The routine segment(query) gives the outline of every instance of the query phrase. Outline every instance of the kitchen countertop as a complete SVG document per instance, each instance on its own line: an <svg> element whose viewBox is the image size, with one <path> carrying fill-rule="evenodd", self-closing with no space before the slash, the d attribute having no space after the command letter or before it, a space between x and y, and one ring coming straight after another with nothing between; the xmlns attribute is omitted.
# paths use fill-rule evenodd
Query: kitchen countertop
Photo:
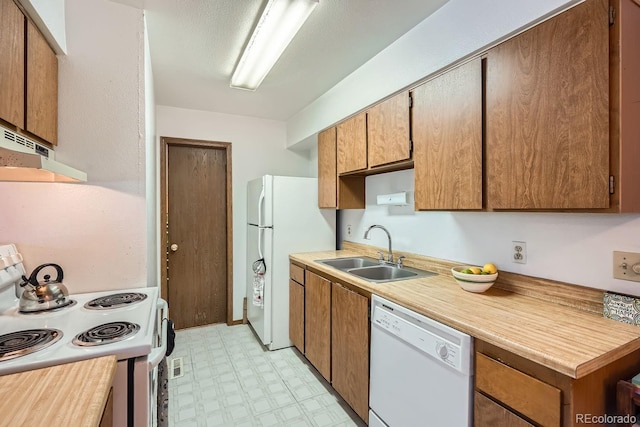
<svg viewBox="0 0 640 427"><path fill-rule="evenodd" d="M108 356L2 376L0 376L0 414L2 414L2 425L21 426L63 426L67 427L80 426L98 426L110 391L117 364L116 356Z"/></svg>
<svg viewBox="0 0 640 427"><path fill-rule="evenodd" d="M462 290L450 273L440 267L438 275L414 279L383 283L372 283L320 263L315 260L367 255L353 250L340 250L309 253L290 254L290 259L314 270L356 287L367 293L376 294L475 337L575 379L583 377L640 348L640 328L605 318L595 313L500 289L495 285L484 293L472 293ZM411 256L407 254L406 265L411 266Z"/></svg>

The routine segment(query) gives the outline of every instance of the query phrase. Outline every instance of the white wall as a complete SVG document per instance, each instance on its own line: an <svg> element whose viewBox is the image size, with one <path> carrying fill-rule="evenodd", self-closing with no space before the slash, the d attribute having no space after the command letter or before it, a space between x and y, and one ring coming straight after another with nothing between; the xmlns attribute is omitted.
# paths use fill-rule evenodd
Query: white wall
<svg viewBox="0 0 640 427"><path fill-rule="evenodd" d="M145 18L144 25L144 54L145 116L145 154L146 176L145 180L146 186L146 220L147 250L146 254L147 260L147 286L157 286L160 277L159 262L160 253L158 228L160 213L158 185L159 181L157 140L155 130L156 125L155 110L154 84L150 54L147 27Z"/></svg>
<svg viewBox="0 0 640 427"><path fill-rule="evenodd" d="M493 262L502 270L619 292L640 295L640 284L612 278L613 250L640 252L640 215L560 213L468 212L413 212L413 204L405 207L376 205L376 195L405 191L414 192L413 169L368 177L366 181L366 210L346 210L342 212L341 232L344 239L386 248L387 244L386 234L379 230L372 230L369 241L363 239L364 230L372 224L381 224L391 232L394 249L475 265ZM527 249L527 264L517 264L511 261L511 245L514 240L525 241ZM347 225L352 225L352 236L347 235Z"/></svg>
<svg viewBox="0 0 640 427"><path fill-rule="evenodd" d="M393 93L409 86L431 74L504 38L526 26L579 1L577 0L451 0L441 8L309 105L291 118L287 123L287 145L292 146L301 142L323 129Z"/></svg>
<svg viewBox="0 0 640 427"><path fill-rule="evenodd" d="M20 183L0 183L3 204L0 210L0 243L15 243L25 258L25 266L28 271L45 262L56 262L64 268L65 282L71 293L146 286L145 163L145 111L143 15L140 10L102 0L66 0L67 56L59 56L59 146L56 150L56 159L87 172L90 181L84 184Z"/></svg>
<svg viewBox="0 0 640 427"><path fill-rule="evenodd" d="M246 292L246 185L248 181L266 174L300 176L309 176L311 165L308 154L294 152L285 148L286 140L286 127L284 122L163 106L156 106L157 123L156 134L160 137L172 137L227 142L232 143L233 226L233 316L234 320L242 318L242 305Z"/></svg>

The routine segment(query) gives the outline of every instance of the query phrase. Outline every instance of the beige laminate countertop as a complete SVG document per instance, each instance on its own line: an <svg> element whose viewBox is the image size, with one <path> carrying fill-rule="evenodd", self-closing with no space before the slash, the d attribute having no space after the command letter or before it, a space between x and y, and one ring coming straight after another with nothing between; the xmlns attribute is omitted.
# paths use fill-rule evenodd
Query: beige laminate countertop
<svg viewBox="0 0 640 427"><path fill-rule="evenodd" d="M110 391L117 364L116 356L108 356L7 375L0 378L0 426L38 426L93 427L98 426Z"/></svg>
<svg viewBox="0 0 640 427"><path fill-rule="evenodd" d="M307 253L291 254L290 259L317 271L395 302L426 316L487 342L573 378L581 378L640 348L640 328L608 319L596 314L495 288L495 286L483 293L472 293L462 290L450 274L441 274L423 278L375 284L314 261L324 259L363 255L350 250Z"/></svg>

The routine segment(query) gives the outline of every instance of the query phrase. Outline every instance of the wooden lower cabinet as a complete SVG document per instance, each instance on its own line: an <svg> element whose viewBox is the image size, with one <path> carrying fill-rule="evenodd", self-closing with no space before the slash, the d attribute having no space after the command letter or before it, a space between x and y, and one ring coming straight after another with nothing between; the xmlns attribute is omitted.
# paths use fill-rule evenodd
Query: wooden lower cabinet
<svg viewBox="0 0 640 427"><path fill-rule="evenodd" d="M535 426L482 394L476 391L474 394L474 427L533 427Z"/></svg>
<svg viewBox="0 0 640 427"><path fill-rule="evenodd" d="M291 279L289 282L289 336L294 345L303 355L305 351L304 343L305 339L304 331L305 313L305 294L303 285Z"/></svg>
<svg viewBox="0 0 640 427"><path fill-rule="evenodd" d="M596 417L616 414L616 395L618 380L631 378L640 371L640 350L635 351L619 359L578 379L572 378L478 339L475 339L475 397L474 418L476 427L513 426L525 426L529 425L575 427L585 425L585 416ZM512 423L500 424L505 420L517 420ZM604 423L589 423L589 425L605 426Z"/></svg>
<svg viewBox="0 0 640 427"><path fill-rule="evenodd" d="M368 422L369 395L369 299L346 288L334 282L332 288L332 333L331 348L332 386L365 422Z"/></svg>
<svg viewBox="0 0 640 427"><path fill-rule="evenodd" d="M305 321L304 325L305 343L305 356L327 381L331 381L331 282L320 276L307 270L305 273L305 289L304 293L305 309Z"/></svg>

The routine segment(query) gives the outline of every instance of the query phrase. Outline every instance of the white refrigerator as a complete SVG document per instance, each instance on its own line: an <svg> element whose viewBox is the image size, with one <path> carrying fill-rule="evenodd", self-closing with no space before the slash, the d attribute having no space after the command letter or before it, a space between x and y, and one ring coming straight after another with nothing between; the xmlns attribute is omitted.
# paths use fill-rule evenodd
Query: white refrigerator
<svg viewBox="0 0 640 427"><path fill-rule="evenodd" d="M293 177L265 175L248 183L247 198L247 317L250 325L264 345L271 351L291 346L289 334L289 253L332 250L336 248L336 214L334 210L319 209L317 205L318 183L316 178ZM256 278L259 290L256 294Z"/></svg>

